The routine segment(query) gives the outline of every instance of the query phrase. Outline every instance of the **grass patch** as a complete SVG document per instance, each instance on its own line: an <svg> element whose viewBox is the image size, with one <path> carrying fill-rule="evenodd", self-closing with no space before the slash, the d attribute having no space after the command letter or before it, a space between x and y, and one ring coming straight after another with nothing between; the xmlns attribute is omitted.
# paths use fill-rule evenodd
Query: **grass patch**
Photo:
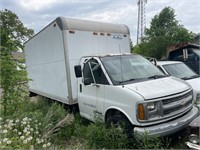
<svg viewBox="0 0 200 150"><path fill-rule="evenodd" d="M37 97L28 101L24 101L25 103L22 111L17 112L11 115L10 112L4 119L1 115L2 120L0 122L0 137L1 135L0 144L0 149L32 149L30 148L39 149L49 148L56 149L167 149L178 149L187 148L185 144L186 138L186 133L179 132L175 139L172 135L171 137L159 138L150 136L146 133L143 134L139 141L137 137L128 138L126 134L123 130L123 128L117 127L109 126L99 121L95 123L90 122L85 119L80 117L79 113L72 115L68 111L62 104L54 102L50 102L46 99L42 97ZM20 135L17 133L21 132Z"/></svg>

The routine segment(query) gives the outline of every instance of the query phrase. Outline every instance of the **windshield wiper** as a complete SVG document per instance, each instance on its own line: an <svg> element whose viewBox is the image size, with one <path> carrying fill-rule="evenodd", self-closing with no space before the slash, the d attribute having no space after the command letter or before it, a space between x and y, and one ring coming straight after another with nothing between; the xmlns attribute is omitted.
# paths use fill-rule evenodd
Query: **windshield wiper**
<svg viewBox="0 0 200 150"><path fill-rule="evenodd" d="M119 85L120 84L124 82L127 82L137 80L134 78L126 80L122 81L119 81Z"/></svg>
<svg viewBox="0 0 200 150"><path fill-rule="evenodd" d="M189 77L186 77L180 78L184 80L191 79L199 77L199 75L195 74L197 75L193 75Z"/></svg>
<svg viewBox="0 0 200 150"><path fill-rule="evenodd" d="M150 79L156 79L168 76L166 75L154 75L147 78Z"/></svg>

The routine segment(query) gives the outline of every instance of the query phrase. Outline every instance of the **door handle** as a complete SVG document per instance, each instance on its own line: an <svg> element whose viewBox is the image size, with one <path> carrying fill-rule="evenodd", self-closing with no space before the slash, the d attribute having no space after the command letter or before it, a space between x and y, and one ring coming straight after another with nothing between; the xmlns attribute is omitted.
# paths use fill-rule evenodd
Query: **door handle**
<svg viewBox="0 0 200 150"><path fill-rule="evenodd" d="M93 85L93 86L100 87L100 85L94 84Z"/></svg>
<svg viewBox="0 0 200 150"><path fill-rule="evenodd" d="M82 93L82 84L79 85L80 93Z"/></svg>

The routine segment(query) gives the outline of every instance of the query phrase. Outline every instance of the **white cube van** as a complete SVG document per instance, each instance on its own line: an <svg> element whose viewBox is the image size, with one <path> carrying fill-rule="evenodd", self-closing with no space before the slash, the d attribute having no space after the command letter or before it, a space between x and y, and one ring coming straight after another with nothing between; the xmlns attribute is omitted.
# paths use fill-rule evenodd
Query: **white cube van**
<svg viewBox="0 0 200 150"><path fill-rule="evenodd" d="M29 79L33 79L29 82L30 91L37 94L59 101L71 106L78 105L81 116L92 121L95 121L95 114L101 117L104 122L113 122L124 121L127 125L131 126L134 131L140 133L146 131L151 135L165 136L176 132L184 128L197 116L198 112L197 108L193 107L192 103L193 93L192 88L183 82L179 81L175 78L166 76L156 67L147 60L141 56L136 54L130 54L130 35L128 27L126 25L106 23L82 20L62 17L58 17L41 31L25 43L26 65Z"/></svg>

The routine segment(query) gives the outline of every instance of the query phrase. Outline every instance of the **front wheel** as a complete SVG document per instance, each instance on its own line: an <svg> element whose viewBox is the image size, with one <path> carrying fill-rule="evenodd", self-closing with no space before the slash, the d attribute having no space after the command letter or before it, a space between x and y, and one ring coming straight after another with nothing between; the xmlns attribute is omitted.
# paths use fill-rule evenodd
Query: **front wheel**
<svg viewBox="0 0 200 150"><path fill-rule="evenodd" d="M120 127L122 127L129 138L131 138L133 135L133 126L127 118L122 114L114 114L116 115L109 116L106 121L109 126Z"/></svg>

